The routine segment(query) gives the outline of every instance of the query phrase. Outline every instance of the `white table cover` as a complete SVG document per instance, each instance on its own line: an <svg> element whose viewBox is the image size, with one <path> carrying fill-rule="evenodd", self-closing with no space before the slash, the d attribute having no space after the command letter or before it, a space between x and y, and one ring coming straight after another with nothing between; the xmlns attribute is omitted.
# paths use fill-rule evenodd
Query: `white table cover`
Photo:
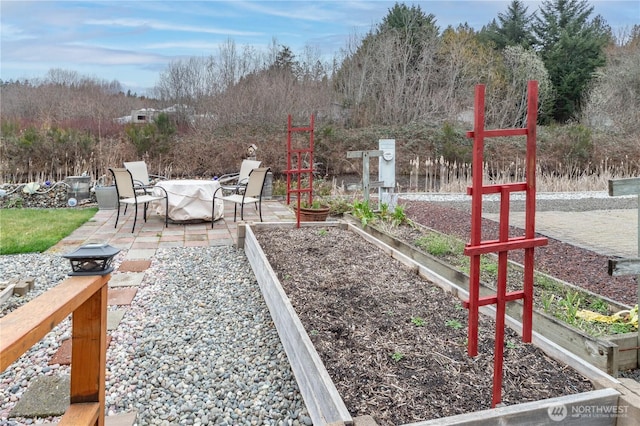
<svg viewBox="0 0 640 426"><path fill-rule="evenodd" d="M155 186L164 188L168 196L168 215L171 220L178 221L201 220L208 221L212 221L212 202L215 191L220 187L219 181L207 180L202 180L187 179L183 180L166 180L158 182ZM223 217L224 207L222 200L216 200L214 221ZM162 201L155 203L152 207L157 214L164 216L165 204L163 199ZM162 195L163 191L159 189L154 189L154 195Z"/></svg>

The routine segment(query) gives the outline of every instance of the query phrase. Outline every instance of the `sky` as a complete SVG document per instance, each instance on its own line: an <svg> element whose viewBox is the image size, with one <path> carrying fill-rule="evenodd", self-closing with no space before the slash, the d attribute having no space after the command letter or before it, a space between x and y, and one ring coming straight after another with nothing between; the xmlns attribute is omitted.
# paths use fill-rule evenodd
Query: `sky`
<svg viewBox="0 0 640 426"><path fill-rule="evenodd" d="M160 74L173 61L193 57L205 57L218 54L220 45L231 41L239 48L249 46L265 52L274 41L289 48L298 56L306 46L319 51L323 58L328 59L339 53L354 36L363 36L385 17L396 1L359 0L273 1L170 1L166 0L110 1L16 1L0 0L0 77L2 81L44 77L49 70L56 68L78 72L82 75L107 81L118 80L124 88L142 94L157 83ZM478 30L507 9L510 1L462 1L400 1L408 5L419 5L423 12L435 14L437 25L442 29L465 22ZM594 7L594 15L601 14L615 32L640 23L640 0L603 0L590 2ZM537 10L542 1L523 1L530 13Z"/></svg>

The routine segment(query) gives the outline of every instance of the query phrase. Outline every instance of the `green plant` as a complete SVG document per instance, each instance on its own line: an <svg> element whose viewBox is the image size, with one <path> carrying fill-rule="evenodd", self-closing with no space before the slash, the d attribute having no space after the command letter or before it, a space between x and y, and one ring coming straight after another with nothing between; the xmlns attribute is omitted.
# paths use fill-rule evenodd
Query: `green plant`
<svg viewBox="0 0 640 426"><path fill-rule="evenodd" d="M463 325L460 321L453 319L451 320L449 320L444 324L448 327L455 329L459 329L463 327Z"/></svg>
<svg viewBox="0 0 640 426"><path fill-rule="evenodd" d="M325 228L318 230L318 234L321 236L326 236L328 233L327 229L323 229Z"/></svg>
<svg viewBox="0 0 640 426"><path fill-rule="evenodd" d="M506 343L506 347L509 349L515 349L519 346L518 345L511 341L507 341Z"/></svg>
<svg viewBox="0 0 640 426"><path fill-rule="evenodd" d="M592 300L589 305L589 309L593 311L605 314L609 312L609 307L607 303L603 300L599 298L595 298L597 299Z"/></svg>
<svg viewBox="0 0 640 426"><path fill-rule="evenodd" d="M392 211L389 210L389 205L386 203L382 203L380 207L380 211L378 215L379 218L384 221L391 224L393 226L398 226L406 222L407 218L406 214L404 210L404 206L396 205Z"/></svg>
<svg viewBox="0 0 640 426"><path fill-rule="evenodd" d="M363 226L365 226L375 218L375 214L371 208L368 201L362 201L356 200L353 204L352 209L352 213L355 217L360 219Z"/></svg>
<svg viewBox="0 0 640 426"><path fill-rule="evenodd" d="M555 297L553 293L547 293L543 291L542 293L541 300L544 312L546 313L550 313Z"/></svg>
<svg viewBox="0 0 640 426"><path fill-rule="evenodd" d="M398 205L396 205L393 212L391 216L392 222L395 226L401 225L407 221L407 215L406 215L404 206Z"/></svg>
<svg viewBox="0 0 640 426"><path fill-rule="evenodd" d="M577 292L567 292L564 299L560 301L561 306L565 308L565 320L570 324L575 324L577 319L576 315L580 308L581 299L580 298L580 294Z"/></svg>
<svg viewBox="0 0 640 426"><path fill-rule="evenodd" d="M443 256L453 254L462 253L462 245L453 238L446 235L435 233L431 233L422 237L421 237L415 241L416 245L424 250L428 253L434 256Z"/></svg>
<svg viewBox="0 0 640 426"><path fill-rule="evenodd" d="M416 326L421 327L425 325L425 321L423 318L419 317L411 317L411 323L415 325Z"/></svg>
<svg viewBox="0 0 640 426"><path fill-rule="evenodd" d="M23 198L22 198L18 196L11 199L10 200L7 204L7 208L14 208L21 209L23 206L23 202L24 202Z"/></svg>
<svg viewBox="0 0 640 426"><path fill-rule="evenodd" d="M78 208L76 209L0 209L0 223L2 223L2 232L0 232L0 254L38 253L47 250L94 216L98 208Z"/></svg>
<svg viewBox="0 0 640 426"><path fill-rule="evenodd" d="M492 258L488 256L484 255L481 255L481 262L480 260L481 266L481 271L482 271L492 276L497 276L498 269L498 265L496 261Z"/></svg>
<svg viewBox="0 0 640 426"><path fill-rule="evenodd" d="M628 333L636 331L636 328L630 323L613 323L609 325L609 329L612 335L613 334L621 334Z"/></svg>
<svg viewBox="0 0 640 426"><path fill-rule="evenodd" d="M391 353L391 358L394 362L398 362L404 358L404 354L398 351L397 351L392 354Z"/></svg>
<svg viewBox="0 0 640 426"><path fill-rule="evenodd" d="M348 200L343 197L336 196L334 197L330 197L326 199L327 204L330 209L330 214L333 216L339 216L343 214L352 210L352 204Z"/></svg>
<svg viewBox="0 0 640 426"><path fill-rule="evenodd" d="M326 208L326 206L318 199L314 199L311 204L310 202L309 204L308 200L302 199L300 203L301 208L312 209L317 209Z"/></svg>

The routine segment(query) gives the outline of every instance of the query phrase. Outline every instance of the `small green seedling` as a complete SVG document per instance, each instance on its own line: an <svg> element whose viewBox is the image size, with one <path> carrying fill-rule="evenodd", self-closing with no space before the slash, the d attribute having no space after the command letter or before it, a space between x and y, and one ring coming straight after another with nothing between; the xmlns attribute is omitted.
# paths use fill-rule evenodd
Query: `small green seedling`
<svg viewBox="0 0 640 426"><path fill-rule="evenodd" d="M444 324L448 327L455 329L459 329L463 327L463 325L460 321L453 319L455 320L449 320Z"/></svg>
<svg viewBox="0 0 640 426"><path fill-rule="evenodd" d="M425 320L419 317L411 317L411 322L416 326L421 327L425 325Z"/></svg>
<svg viewBox="0 0 640 426"><path fill-rule="evenodd" d="M398 362L404 358L404 356L401 352L395 351L391 356L391 357L394 362Z"/></svg>

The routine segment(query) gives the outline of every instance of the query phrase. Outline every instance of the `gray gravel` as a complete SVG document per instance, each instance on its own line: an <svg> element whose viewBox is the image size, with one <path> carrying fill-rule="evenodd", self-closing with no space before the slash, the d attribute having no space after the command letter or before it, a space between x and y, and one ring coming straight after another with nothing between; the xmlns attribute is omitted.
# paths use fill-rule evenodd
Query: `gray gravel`
<svg viewBox="0 0 640 426"><path fill-rule="evenodd" d="M630 209L638 209L638 197L634 195L611 197L604 191L588 191L584 192L537 192L536 197L536 211L558 211L577 212L595 210ZM443 203L448 206L469 211L471 207L471 196L464 194L426 193L401 193L398 198L414 201L426 201ZM499 213L499 195L495 194L483 196L483 213ZM518 192L511 194L510 210L515 211L525 211L525 193Z"/></svg>
<svg viewBox="0 0 640 426"><path fill-rule="evenodd" d="M132 304L121 308L127 312L118 328L111 333L112 339L107 354L106 409L109 415L137 410L139 424L306 425L311 423L287 359L256 281L243 251L228 247L176 248L158 250ZM66 320L0 376L0 425L24 424L22 419L8 420L8 414L36 374L57 375L69 374L68 366L46 365L63 340L70 337L70 321ZM44 254L0 256L0 280L37 269L36 284L37 290L19 302L13 301L2 306L3 314L63 280L69 268L67 261L56 255ZM125 253L121 252L115 261L118 265Z"/></svg>

